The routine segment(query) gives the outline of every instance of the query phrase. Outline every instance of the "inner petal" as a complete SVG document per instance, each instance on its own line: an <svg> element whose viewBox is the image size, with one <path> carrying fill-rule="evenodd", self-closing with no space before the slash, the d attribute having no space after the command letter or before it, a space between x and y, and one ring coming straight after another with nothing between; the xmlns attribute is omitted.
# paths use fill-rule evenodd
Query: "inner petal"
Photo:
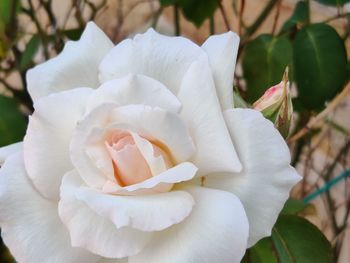
<svg viewBox="0 0 350 263"><path fill-rule="evenodd" d="M130 185L134 184L139 183L153 176L152 175L151 171L146 161L138 148L135 144L133 138L130 136L125 136L116 143L111 146L107 142L106 145L107 149L113 161L114 171L115 177L118 183L122 186Z"/></svg>
<svg viewBox="0 0 350 263"><path fill-rule="evenodd" d="M119 186L123 187L140 183L152 177L162 173L173 166L170 156L158 145L153 143L147 139L133 132L124 131L115 131L106 138L105 145L108 153L112 161L114 172L114 176ZM167 189L171 187L171 184Z"/></svg>

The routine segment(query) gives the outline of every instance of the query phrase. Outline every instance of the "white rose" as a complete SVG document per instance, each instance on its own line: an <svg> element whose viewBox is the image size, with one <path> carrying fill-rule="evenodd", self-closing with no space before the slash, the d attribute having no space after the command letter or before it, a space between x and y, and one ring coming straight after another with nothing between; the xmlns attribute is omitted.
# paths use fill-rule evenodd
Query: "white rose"
<svg viewBox="0 0 350 263"><path fill-rule="evenodd" d="M4 242L19 262L76 262L185 263L240 262L247 248L271 233L271 229L293 185L300 179L290 164L290 154L284 141L272 124L257 111L246 109L232 109L233 101L232 94L233 74L239 39L233 32L211 37L200 47L185 38L163 36L150 29L145 33L124 41L113 47L112 43L95 24L89 23L80 40L76 42L68 42L61 54L29 71L27 77L28 89L34 101L35 110L30 119L22 150L20 144L2 148L0 154L2 161L6 159L0 171L0 224Z"/></svg>

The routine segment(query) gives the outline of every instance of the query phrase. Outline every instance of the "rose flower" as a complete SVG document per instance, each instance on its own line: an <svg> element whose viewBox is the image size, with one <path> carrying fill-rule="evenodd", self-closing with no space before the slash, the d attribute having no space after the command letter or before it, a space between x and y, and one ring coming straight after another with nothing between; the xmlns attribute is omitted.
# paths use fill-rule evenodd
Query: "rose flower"
<svg viewBox="0 0 350 263"><path fill-rule="evenodd" d="M61 54L29 71L27 75L28 89L34 102L35 112L31 115L23 143L0 148L0 223L2 238L18 262L83 263L107 262L124 263L225 263L240 262L246 249L270 233L280 211L289 195L290 188L301 178L290 165L290 154L285 142L272 123L255 110L233 108L233 76L239 40L238 36L232 32L210 37L201 47L182 37L163 36L151 29L115 46L95 24L90 21L79 41L67 43Z"/></svg>

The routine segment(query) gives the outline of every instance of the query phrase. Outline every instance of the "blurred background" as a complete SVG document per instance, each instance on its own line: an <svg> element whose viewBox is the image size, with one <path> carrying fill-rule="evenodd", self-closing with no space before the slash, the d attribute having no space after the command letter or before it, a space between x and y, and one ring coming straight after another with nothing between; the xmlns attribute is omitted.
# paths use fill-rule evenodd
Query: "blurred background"
<svg viewBox="0 0 350 263"><path fill-rule="evenodd" d="M151 27L166 35L182 35L201 45L209 35L233 30L241 37L234 87L236 104L247 108L262 95L266 89L280 82L285 68L289 66L294 109L294 120L287 140L292 153L292 165L296 166L304 180L295 187L273 231L272 238L266 238L248 251L243 261L258 263L291 262L350 262L350 190L349 186L350 168L350 62L350 0L307 0L303 1L289 0L0 0L0 147L23 139L29 114L33 111L32 102L26 90L25 72L35 65L57 55L62 49L67 40L78 40L86 23L91 20L95 21L115 43ZM0 262L14 262L4 245L0 242L1 249ZM280 244L288 244L283 249ZM323 234L317 232L317 227Z"/></svg>

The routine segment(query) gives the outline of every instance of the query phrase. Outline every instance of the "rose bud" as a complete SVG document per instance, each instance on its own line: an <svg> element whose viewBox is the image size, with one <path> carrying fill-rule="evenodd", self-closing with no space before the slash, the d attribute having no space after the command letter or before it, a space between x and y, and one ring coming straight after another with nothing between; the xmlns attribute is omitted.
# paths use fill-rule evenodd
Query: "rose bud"
<svg viewBox="0 0 350 263"><path fill-rule="evenodd" d="M278 129L284 138L288 137L290 126L292 119L293 107L291 99L290 90L290 84L288 80L288 68L284 72L283 80L278 84L270 88L264 93L262 97L257 100L253 105L253 109L260 111L264 116L266 118L272 121L277 129Z"/></svg>

